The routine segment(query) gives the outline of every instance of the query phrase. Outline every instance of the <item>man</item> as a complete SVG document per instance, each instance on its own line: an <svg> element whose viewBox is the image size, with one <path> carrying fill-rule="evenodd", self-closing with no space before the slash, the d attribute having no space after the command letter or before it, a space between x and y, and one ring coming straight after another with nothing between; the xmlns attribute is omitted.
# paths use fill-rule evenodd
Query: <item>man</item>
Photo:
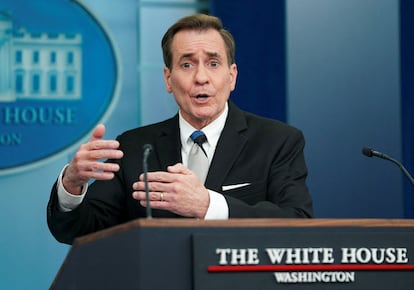
<svg viewBox="0 0 414 290"><path fill-rule="evenodd" d="M47 213L49 228L58 241L69 243L76 237L145 216L146 212L146 196L142 162L143 145L152 144L153 150L148 159L148 184L150 203L154 217L190 217L203 219L252 218L287 218L312 217L312 201L305 182L307 174L303 151L304 139L300 131L278 121L267 119L242 111L229 100L230 93L234 90L238 73L234 58L235 45L232 35L223 28L219 18L200 14L182 18L169 29L161 40L165 65L164 78L167 91L173 95L179 107L178 115L165 121L125 132L115 140L104 140L105 127L101 124L96 127L89 142L81 146L71 162L64 168L52 190ZM209 164L208 174L204 183L187 165L194 142L189 137L195 130L203 130L207 141L201 145ZM90 179L97 180L88 186ZM109 159L104 163L99 161L103 159Z"/></svg>

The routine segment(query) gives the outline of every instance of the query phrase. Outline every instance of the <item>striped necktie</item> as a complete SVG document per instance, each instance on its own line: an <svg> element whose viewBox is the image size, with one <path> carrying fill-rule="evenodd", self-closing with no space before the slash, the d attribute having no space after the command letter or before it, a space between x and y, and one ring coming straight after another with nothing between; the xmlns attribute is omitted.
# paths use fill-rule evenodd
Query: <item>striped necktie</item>
<svg viewBox="0 0 414 290"><path fill-rule="evenodd" d="M202 145L204 143L208 140L205 135L202 131L194 131L190 137L194 142L191 148L188 159L188 168L194 172L198 176L202 183L204 183L208 172L209 167L208 158L206 153Z"/></svg>

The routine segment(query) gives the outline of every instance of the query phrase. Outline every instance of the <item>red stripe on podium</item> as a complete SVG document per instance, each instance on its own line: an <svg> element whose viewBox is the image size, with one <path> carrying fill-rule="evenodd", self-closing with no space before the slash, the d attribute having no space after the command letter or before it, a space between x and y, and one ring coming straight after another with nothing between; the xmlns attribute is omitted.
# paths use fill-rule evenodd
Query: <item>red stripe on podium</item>
<svg viewBox="0 0 414 290"><path fill-rule="evenodd" d="M260 272L283 271L410 271L414 270L414 264L346 264L335 264L333 265L248 265L226 266L208 266L208 272Z"/></svg>

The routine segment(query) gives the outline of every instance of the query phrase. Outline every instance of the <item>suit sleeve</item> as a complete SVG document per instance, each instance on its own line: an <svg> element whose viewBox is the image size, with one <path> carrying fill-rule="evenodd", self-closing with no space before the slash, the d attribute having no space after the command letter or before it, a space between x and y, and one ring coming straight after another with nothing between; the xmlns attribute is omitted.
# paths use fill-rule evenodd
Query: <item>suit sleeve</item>
<svg viewBox="0 0 414 290"><path fill-rule="evenodd" d="M90 185L89 189L82 203L72 211L64 212L59 209L56 182L52 188L50 199L47 208L47 220L49 228L54 237L60 242L64 243L71 244L75 238L81 236L119 224L125 221L125 195L120 184L119 177L115 177L112 181L97 181Z"/></svg>

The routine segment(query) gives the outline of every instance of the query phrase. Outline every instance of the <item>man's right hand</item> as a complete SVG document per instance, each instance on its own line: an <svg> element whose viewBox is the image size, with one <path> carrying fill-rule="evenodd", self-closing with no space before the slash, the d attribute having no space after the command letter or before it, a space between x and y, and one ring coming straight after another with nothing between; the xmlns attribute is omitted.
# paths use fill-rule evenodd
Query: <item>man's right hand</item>
<svg viewBox="0 0 414 290"><path fill-rule="evenodd" d="M98 124L95 128L89 141L85 144L81 145L79 149L70 163L65 170L62 181L64 187L70 194L78 195L82 193L82 188L90 179L103 180L109 180L113 178L115 172L119 171L120 168L118 164L114 163L104 163L103 161L107 159L119 159L123 157L123 152L118 150L120 143L115 140L104 140L102 139L105 133L105 126L102 124Z"/></svg>

